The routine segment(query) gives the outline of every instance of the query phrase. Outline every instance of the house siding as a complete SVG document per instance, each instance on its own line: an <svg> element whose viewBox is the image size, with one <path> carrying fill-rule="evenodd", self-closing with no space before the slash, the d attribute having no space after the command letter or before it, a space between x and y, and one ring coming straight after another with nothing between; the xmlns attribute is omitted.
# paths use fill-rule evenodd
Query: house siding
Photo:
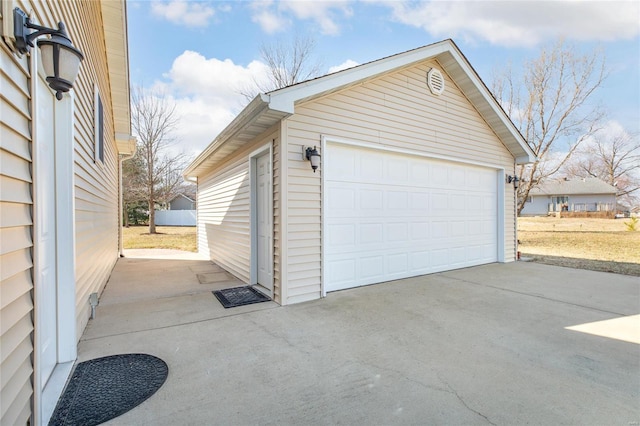
<svg viewBox="0 0 640 426"><path fill-rule="evenodd" d="M85 55L74 89L75 102L74 131L74 160L76 283L76 332L79 339L90 317L89 295L94 292L100 293L105 285L118 257L119 198L118 193L118 159L116 147L110 93L104 34L94 28L103 28L100 2L61 2L57 4L66 20L65 24L74 30L70 35L75 44ZM94 161L95 152L94 143L95 132L94 119L94 85L97 85L104 107L104 162Z"/></svg>
<svg viewBox="0 0 640 426"><path fill-rule="evenodd" d="M286 261L288 270L282 281L287 281L287 294L283 304L300 302L321 297L321 182L322 164L318 173L312 173L308 163L301 158L301 145L319 146L323 135L359 143L397 148L423 154L482 164L514 174L514 158L473 106L445 72L446 90L441 96L432 95L426 85L426 73L432 67L443 69L436 61L426 61L418 65L404 69L324 97L296 106L295 114L285 120L287 139L287 250ZM512 186L505 187L505 230L504 235L505 261L513 261L515 257L515 200Z"/></svg>
<svg viewBox="0 0 640 426"><path fill-rule="evenodd" d="M73 91L75 218L76 334L78 341L89 319L88 295L103 288L118 257L118 168L104 37L96 28L103 28L100 2L60 2L16 1L11 4L29 12L36 23L54 28L59 20L65 22L73 43L85 56ZM0 424L26 424L32 417L33 383L33 298L33 223L32 136L32 100L29 55L18 56L12 53L5 41L0 41L0 196L0 288L1 342L0 375L1 379ZM94 126L93 122L94 84L98 85L105 107L105 164L94 164Z"/></svg>
<svg viewBox="0 0 640 426"><path fill-rule="evenodd" d="M245 156L237 158L224 168L205 177L199 182L198 199L199 212L198 217L198 244L200 253L205 255L222 267L246 283L249 283L250 259L251 250L250 243L250 217L249 164Z"/></svg>
<svg viewBox="0 0 640 426"><path fill-rule="evenodd" d="M596 195L582 194L571 195L561 194L555 195L531 195L531 202L527 202L521 212L522 216L531 215L547 215L549 212L549 204L553 203L552 199L559 196L567 196L569 199L568 203L569 211L581 211L582 205L588 205L591 209L588 211L599 211L594 209L598 204L603 211L607 211L605 206L610 207L609 211L614 211L616 204L616 198L615 194L598 194Z"/></svg>
<svg viewBox="0 0 640 426"><path fill-rule="evenodd" d="M281 145L280 138L274 138L273 147L273 156L272 160L273 168L273 242L273 255L274 259L273 272L274 285L273 294L273 300L278 303L282 303L281 257L282 228L281 214L281 200L282 196L280 190L282 186L281 181L282 174L280 165Z"/></svg>
<svg viewBox="0 0 640 426"><path fill-rule="evenodd" d="M33 287L32 272L33 263L32 252L33 242L31 237L32 227L31 166L30 97L28 57L19 58L11 53L3 40L0 44L0 149L0 365L0 424L26 424L31 416L31 398L33 391L31 380L33 369L31 359L33 351L32 336L33 326L32 315L33 311L32 292Z"/></svg>
<svg viewBox="0 0 640 426"><path fill-rule="evenodd" d="M251 142L211 172L199 178L197 202L198 208L197 228L199 252L209 258L246 283L250 283L251 259L251 247L250 156L253 151L278 139L276 133L271 129ZM275 279L277 265L274 265L274 300L278 301L280 293L279 280ZM274 192L277 180L274 175ZM274 215L274 228L277 220ZM274 193L274 205L277 197ZM279 146L276 142L272 146ZM274 250L275 257L278 251Z"/></svg>

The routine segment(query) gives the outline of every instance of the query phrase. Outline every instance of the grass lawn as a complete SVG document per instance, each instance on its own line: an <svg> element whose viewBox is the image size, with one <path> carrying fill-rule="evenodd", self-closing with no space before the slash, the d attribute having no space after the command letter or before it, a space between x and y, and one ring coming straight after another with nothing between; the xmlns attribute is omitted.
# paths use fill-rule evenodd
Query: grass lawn
<svg viewBox="0 0 640 426"><path fill-rule="evenodd" d="M123 228L123 247L126 249L140 249L151 248L174 249L195 252L197 251L196 244L196 227L183 227L161 226L156 227L156 234L150 235L148 226L131 226L128 228Z"/></svg>
<svg viewBox="0 0 640 426"><path fill-rule="evenodd" d="M640 276L640 231L627 232L625 224L630 219L591 219L539 217L518 217L518 238L520 242L519 249L523 256L531 257L538 262L570 267L596 270ZM123 230L123 245L125 249L146 248L158 248L175 249L196 252L196 227L177 227L157 226L157 234L149 235L147 226L132 226Z"/></svg>
<svg viewBox="0 0 640 426"><path fill-rule="evenodd" d="M563 266L575 267L620 273L631 275L640 276L640 231L631 232L626 230L625 223L630 219L591 219L539 217L524 217L518 219L518 238L520 242L519 249L523 256L529 256L540 262L556 264Z"/></svg>

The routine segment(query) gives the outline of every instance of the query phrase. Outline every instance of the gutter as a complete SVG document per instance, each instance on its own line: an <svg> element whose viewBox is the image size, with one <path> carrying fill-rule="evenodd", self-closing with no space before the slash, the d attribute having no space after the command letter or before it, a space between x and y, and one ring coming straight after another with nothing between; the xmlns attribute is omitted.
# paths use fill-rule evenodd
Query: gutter
<svg viewBox="0 0 640 426"><path fill-rule="evenodd" d="M269 108L271 98L269 95L259 94L245 107L239 115L235 117L233 121L210 143L208 147L195 158L183 172L183 177L187 180L197 177L194 173L207 159L211 155L223 144L228 140L233 138L239 132L254 120L260 113Z"/></svg>

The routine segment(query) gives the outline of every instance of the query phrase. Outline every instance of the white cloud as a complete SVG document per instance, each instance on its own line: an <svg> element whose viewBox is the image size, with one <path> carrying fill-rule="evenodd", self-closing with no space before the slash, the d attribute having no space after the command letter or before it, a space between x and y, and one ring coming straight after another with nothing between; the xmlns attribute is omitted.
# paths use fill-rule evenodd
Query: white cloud
<svg viewBox="0 0 640 426"><path fill-rule="evenodd" d="M290 16L300 20L308 20L313 21L320 27L320 31L326 35L336 35L340 33L340 27L337 21L339 17L350 17L354 14L349 5L350 1L342 0L325 1L309 0L303 1L299 0L278 2L268 1L257 1L252 4L253 13L252 20L260 25L263 31L270 34L281 31L287 30L292 24Z"/></svg>
<svg viewBox="0 0 640 426"><path fill-rule="evenodd" d="M169 100L175 103L180 120L175 132L179 143L172 148L172 152L183 152L190 157L197 155L231 122L247 103L247 99L241 92L251 91L257 81L263 81L269 72L266 64L256 60L245 66L235 63L229 59L208 58L197 52L186 50L174 60L171 68L164 76L164 81L156 81L152 88L154 92L167 94ZM359 65L354 60L348 60L341 64L330 68L329 73Z"/></svg>
<svg viewBox="0 0 640 426"><path fill-rule="evenodd" d="M616 138L632 138L631 134L626 130L622 124L615 120L609 120L602 125L594 134L586 138L581 144L580 151L587 152L597 146L596 143L598 139L603 141L612 140Z"/></svg>
<svg viewBox="0 0 640 426"><path fill-rule="evenodd" d="M328 73L332 73L357 66L359 63L350 59L349 59L344 62L343 63L329 68Z"/></svg>
<svg viewBox="0 0 640 426"><path fill-rule="evenodd" d="M274 13L267 10L263 10L256 13L252 16L252 21L258 23L264 32L268 34L272 34L284 31L290 26L291 22L287 19Z"/></svg>
<svg viewBox="0 0 640 426"><path fill-rule="evenodd" d="M640 34L640 2L635 1L597 2L555 1L512 1L508 2L478 1L387 2L382 3L392 8L394 19L402 23L421 28L436 37L447 38L460 37L469 42L478 39L485 40L497 45L510 46L534 46L542 42L560 37L582 41L608 41L620 39L630 39Z"/></svg>
<svg viewBox="0 0 640 426"><path fill-rule="evenodd" d="M213 8L205 4L198 2L188 2L184 0L173 0L168 2L155 2L151 3L151 7L152 13L176 24L184 25L188 27L207 27L209 19L216 13Z"/></svg>
<svg viewBox="0 0 640 426"><path fill-rule="evenodd" d="M256 60L245 66L239 65L228 59L206 58L199 53L187 50L175 59L169 72L164 75L167 81L154 83L154 90L169 94L169 98L174 102L180 119L176 131L176 135L180 142L178 151L184 151L188 156L193 157L204 149L231 121L247 102L241 91L254 87L254 82L265 78L268 66Z"/></svg>

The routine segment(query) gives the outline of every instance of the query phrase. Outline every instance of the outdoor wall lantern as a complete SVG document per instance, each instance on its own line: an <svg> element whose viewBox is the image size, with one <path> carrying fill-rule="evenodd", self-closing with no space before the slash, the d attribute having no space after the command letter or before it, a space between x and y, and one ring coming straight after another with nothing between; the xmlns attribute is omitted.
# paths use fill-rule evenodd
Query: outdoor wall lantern
<svg viewBox="0 0 640 426"><path fill-rule="evenodd" d="M58 29L54 29L37 25L33 23L24 11L16 7L14 11L14 28L15 46L20 54L26 54L34 46L33 41L43 35L50 35L50 38L39 40L37 44L41 51L42 63L47 76L46 80L50 87L56 91L56 99L61 100L62 94L72 89L79 70L80 62L84 59L82 53L74 47L67 33L63 22L58 22ZM35 29L34 33L28 30Z"/></svg>
<svg viewBox="0 0 640 426"><path fill-rule="evenodd" d="M315 146L313 148L309 147L307 147L305 152L306 160L309 160L311 164L312 169L314 173L318 168L320 164L320 157L321 157L317 150Z"/></svg>
<svg viewBox="0 0 640 426"><path fill-rule="evenodd" d="M511 184L512 183L513 183L514 189L518 189L520 180L517 176L513 176L509 175L507 177L507 183Z"/></svg>

